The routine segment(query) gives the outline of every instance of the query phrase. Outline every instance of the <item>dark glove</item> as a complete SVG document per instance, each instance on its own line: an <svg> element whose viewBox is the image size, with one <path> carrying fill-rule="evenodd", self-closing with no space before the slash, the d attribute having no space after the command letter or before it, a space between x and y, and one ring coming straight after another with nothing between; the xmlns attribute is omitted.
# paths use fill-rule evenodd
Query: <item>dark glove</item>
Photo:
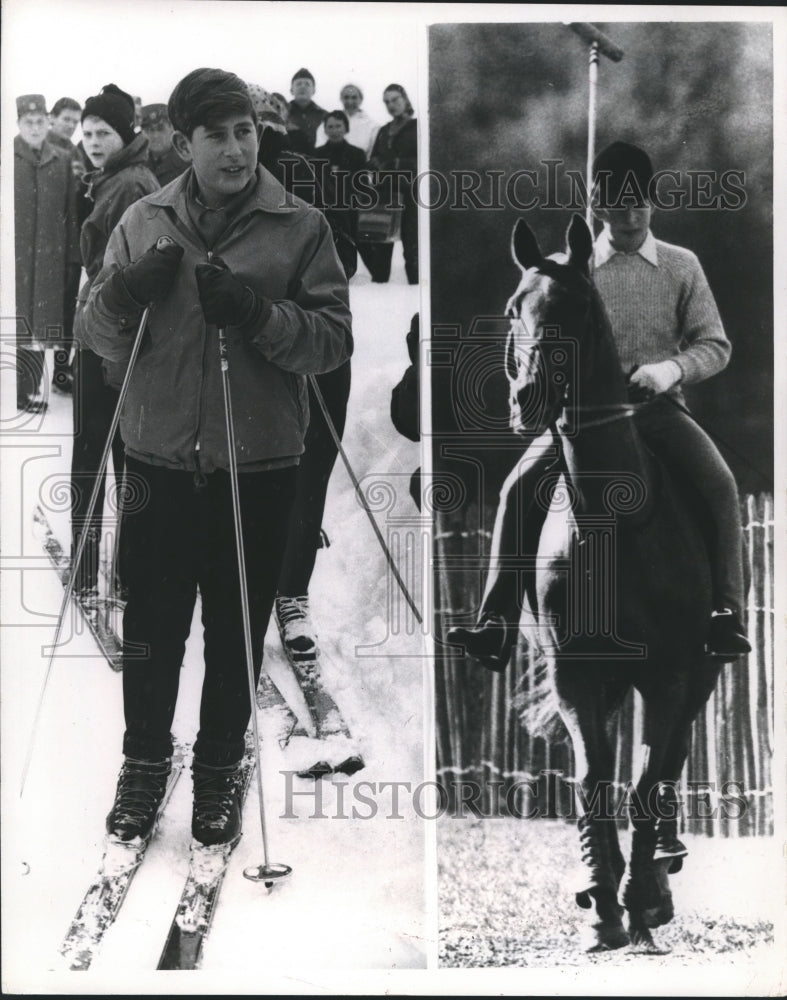
<svg viewBox="0 0 787 1000"><path fill-rule="evenodd" d="M251 289L235 277L225 263L220 257L214 257L210 263L200 264L195 267L195 273L200 301L206 322L221 327L233 326L237 327L250 326L256 330L270 312L271 306L269 300L256 296Z"/></svg>
<svg viewBox="0 0 787 1000"><path fill-rule="evenodd" d="M112 313L119 314L130 311L139 311L147 305L161 301L170 289L184 253L184 248L167 237L161 237L144 255L111 275L101 288L100 295L103 305Z"/></svg>

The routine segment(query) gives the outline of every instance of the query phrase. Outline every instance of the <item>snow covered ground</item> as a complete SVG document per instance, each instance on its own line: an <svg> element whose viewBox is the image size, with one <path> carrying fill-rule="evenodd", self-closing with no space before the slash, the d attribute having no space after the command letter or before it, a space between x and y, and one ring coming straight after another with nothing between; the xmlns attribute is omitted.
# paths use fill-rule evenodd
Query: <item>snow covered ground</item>
<svg viewBox="0 0 787 1000"><path fill-rule="evenodd" d="M319 970L424 969L427 949L425 846L430 825L419 819L410 793L401 785L398 806L387 783L406 782L414 789L424 778L424 704L422 634L397 594L379 546L340 459L332 478L324 522L331 544L319 553L312 585L312 606L326 656L324 679L358 739L366 761L365 770L314 785L281 773L293 766L275 744L265 743L263 764L271 860L290 864L294 874L271 893L242 877L242 869L263 859L254 786L245 808L244 836L232 859L199 973L154 973L187 868L191 799L191 776L185 771L119 916L90 972L69 973L57 949L100 859L104 817L112 801L121 756L122 716L121 676L112 672L80 625L54 661L24 796L18 796L24 757L46 664L42 649L51 641L63 591L32 531L31 509L43 501L56 534L67 545L71 413L69 399L53 395L47 415L23 420L9 407L13 393L5 391L2 449L3 553L3 977L6 990L61 993L144 992L263 992L269 974L281 974L280 991L306 990L319 981ZM404 335L418 306L418 288L406 285L398 245L390 284L372 285L363 267L351 286L356 350L344 447L419 605L422 523L408 492L409 476L419 462L419 446L399 436L389 420L390 392L408 364ZM174 731L182 740L194 739L201 677L201 630L196 619L186 654Z"/></svg>

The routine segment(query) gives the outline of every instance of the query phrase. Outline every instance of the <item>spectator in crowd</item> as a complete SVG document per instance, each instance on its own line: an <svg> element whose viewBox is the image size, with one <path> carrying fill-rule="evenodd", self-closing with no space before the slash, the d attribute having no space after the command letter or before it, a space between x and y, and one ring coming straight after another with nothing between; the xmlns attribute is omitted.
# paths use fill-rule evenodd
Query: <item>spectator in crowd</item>
<svg viewBox="0 0 787 1000"><path fill-rule="evenodd" d="M345 140L350 144L362 149L366 158L370 156L380 125L371 118L361 107L363 96L362 89L355 84L348 83L341 90L340 97L349 125ZM327 140L324 124L317 131L316 145L323 145Z"/></svg>
<svg viewBox="0 0 787 1000"><path fill-rule="evenodd" d="M355 242L357 238L357 209L353 207L354 178L366 169L366 159L362 150L356 146L350 145L346 138L349 130L349 122L345 113L339 109L327 115L324 126L328 141L314 150L314 161L323 164L331 174L334 182L332 186L335 195L334 211L342 213L346 219L346 229Z"/></svg>
<svg viewBox="0 0 787 1000"><path fill-rule="evenodd" d="M309 204L323 211L331 227L334 245L349 281L357 269L357 247L351 230L352 218L341 206L341 192L337 191L333 174L316 169L311 157L304 155L295 139L303 133L287 131L285 121L273 108L279 106L278 95L270 93L258 84L246 83L261 129L258 151L258 162L276 178L289 193L297 195Z"/></svg>
<svg viewBox="0 0 787 1000"><path fill-rule="evenodd" d="M49 115L50 129L47 137L50 142L58 148L66 151L70 157L77 148L71 139L80 121L81 105L75 100L69 97L61 97L54 105Z"/></svg>
<svg viewBox="0 0 787 1000"><path fill-rule="evenodd" d="M315 79L308 69L302 67L293 77L291 83L291 92L293 97L288 106L289 118L287 124L288 131L300 130L306 138L308 145L308 153L315 149L317 129L323 121L327 112L313 101L315 89Z"/></svg>
<svg viewBox="0 0 787 1000"><path fill-rule="evenodd" d="M418 283L418 245L417 206L413 191L413 183L417 173L417 123L411 103L405 90L401 85L394 83L385 88L383 99L391 118L390 122L382 126L376 137L368 167L378 172L379 192L386 201L392 196L391 205L402 204L401 233L407 279L410 284ZM393 243L360 243L360 252L374 282L388 282L390 275ZM395 171L396 173L385 178L386 171Z"/></svg>
<svg viewBox="0 0 787 1000"><path fill-rule="evenodd" d="M168 116L167 106L163 102L142 107L140 124L141 130L148 139L149 149L149 166L162 188L186 170L189 164L179 155L172 142L174 130Z"/></svg>
<svg viewBox="0 0 787 1000"><path fill-rule="evenodd" d="M16 287L16 381L17 409L38 414L47 408L42 392L46 347L63 345L57 376L63 376L65 383L54 383L67 390L70 374L68 370L65 327L68 295L76 293L80 270L75 188L75 181L68 158L60 153L48 140L49 125L45 100L42 95L32 94L17 98L18 133L14 140L15 279Z"/></svg>
<svg viewBox="0 0 787 1000"><path fill-rule="evenodd" d="M87 168L83 152L77 147L72 138L80 120L81 106L74 98L60 97L49 113L50 127L47 140L69 159L76 182L77 202L77 213L78 217L83 190L80 182ZM80 269L69 268L64 307L63 344L55 348L52 386L57 393L70 394L72 390L73 380L70 364L70 358L73 341L73 324L80 273Z"/></svg>
<svg viewBox="0 0 787 1000"><path fill-rule="evenodd" d="M286 126L289 119L289 103L283 95L277 92L270 92L269 99L273 106L272 110L274 110L282 119Z"/></svg>
<svg viewBox="0 0 787 1000"><path fill-rule="evenodd" d="M91 332L85 328L84 306L96 276L101 269L109 236L127 208L143 196L159 189L159 184L148 165L148 141L145 135L135 132L135 115L133 98L113 84L109 84L96 96L88 98L81 116L84 147L94 169L85 176L93 208L81 227L80 241L82 260L88 279L80 291L76 328L79 344L74 361L74 442L72 456L72 541L75 552L80 531L87 530L88 536L76 585L82 600L88 604L96 598L104 487L102 481L91 525L85 525L86 512L117 401L120 378L101 358L82 342ZM117 432L111 446L115 478L119 484L124 464L123 444Z"/></svg>

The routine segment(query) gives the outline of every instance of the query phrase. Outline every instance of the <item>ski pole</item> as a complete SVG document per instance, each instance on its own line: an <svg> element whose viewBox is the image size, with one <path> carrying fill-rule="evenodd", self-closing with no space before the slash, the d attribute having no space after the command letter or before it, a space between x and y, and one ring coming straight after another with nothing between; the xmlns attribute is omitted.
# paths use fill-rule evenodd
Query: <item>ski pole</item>
<svg viewBox="0 0 787 1000"><path fill-rule="evenodd" d="M149 304L143 311L133 345L99 464L84 520L84 527L79 536L59 612L54 639L49 651L48 660L35 714L23 767L20 791L20 798L23 794L45 696L52 670L56 649L59 644L65 619L65 613L73 594L75 581L80 566L101 486L133 371L147 324L150 308ZM163 236L155 243L158 249L175 242L168 237Z"/></svg>
<svg viewBox="0 0 787 1000"><path fill-rule="evenodd" d="M592 233L592 199L591 195L593 180L592 172L595 155L596 99L597 88L599 54L605 55L614 62L619 62L625 53L602 32L590 23L572 23L568 26L589 45L588 81L589 85L588 129L586 180L587 193L586 222Z"/></svg>
<svg viewBox="0 0 787 1000"><path fill-rule="evenodd" d="M392 555L386 543L373 515L345 451L327 408L324 398L314 375L308 375L310 385L320 406L322 413L332 437L354 487L359 500L367 515L393 575L418 624L422 625L422 616L397 568Z"/></svg>
<svg viewBox="0 0 787 1000"><path fill-rule="evenodd" d="M248 880L265 882L267 889L271 889L275 880L286 877L292 870L289 866L270 862L263 790L260 743L256 706L256 686L254 671L244 543L243 538L233 415L232 408L226 331L224 327L219 327L219 352L222 381L234 526L240 590L242 622L254 744L260 824L263 852L263 864L245 868L243 874Z"/></svg>

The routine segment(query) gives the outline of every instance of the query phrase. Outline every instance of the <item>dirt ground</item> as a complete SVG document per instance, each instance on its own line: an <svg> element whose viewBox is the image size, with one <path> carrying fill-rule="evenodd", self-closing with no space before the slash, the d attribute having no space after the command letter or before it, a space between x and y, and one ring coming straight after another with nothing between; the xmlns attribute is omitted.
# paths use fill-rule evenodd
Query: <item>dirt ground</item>
<svg viewBox="0 0 787 1000"><path fill-rule="evenodd" d="M738 839L683 837L690 851L682 872L670 879L677 914L670 924L653 932L662 955L643 955L630 947L601 954L585 954L580 948L577 929L584 913L575 905L571 886L578 859L578 839L572 823L541 820L442 818L438 824L439 898L439 960L442 968L525 967L640 963L652 967L736 961L762 963L774 960L774 917L783 899L778 851L772 838ZM625 854L628 846L628 833L620 835Z"/></svg>

